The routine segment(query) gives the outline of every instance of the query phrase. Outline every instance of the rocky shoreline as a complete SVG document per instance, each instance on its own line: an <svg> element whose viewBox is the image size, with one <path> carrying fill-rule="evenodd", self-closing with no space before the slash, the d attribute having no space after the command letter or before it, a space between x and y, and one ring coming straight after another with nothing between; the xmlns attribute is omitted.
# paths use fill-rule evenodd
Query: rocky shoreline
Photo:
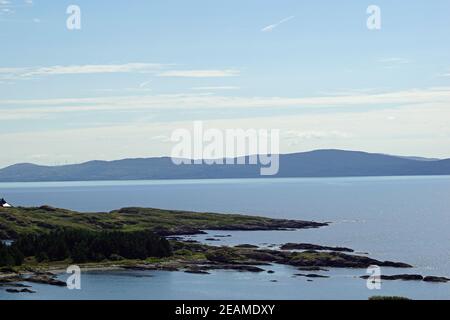
<svg viewBox="0 0 450 320"><path fill-rule="evenodd" d="M150 271L182 272L201 275L210 275L213 270L228 270L238 272L265 273L274 274L275 272L267 268L275 264L286 265L293 267L293 276L306 278L308 282L318 279L327 279L331 277L326 274L318 274L309 272L328 272L331 268L365 269L373 265L403 269L412 268L412 266L403 262L381 261L367 257L335 251L327 251L332 247L320 247L327 252L311 250L296 251L259 249L254 246L244 245L232 247L215 247L202 244L172 241L174 249L174 257L161 261L119 261L114 264L88 264L80 266L83 270L96 270L100 271L115 270ZM32 284L42 284L65 288L66 283L56 278L58 273L62 273L64 269L59 266L45 268L41 267L20 272L0 272L0 288L4 288L7 293L15 294L22 293L31 294L36 292L32 289ZM448 283L450 279L444 277L413 275L415 274L401 274L392 276L383 275L380 280L391 281L399 280L408 281L421 281L431 283ZM303 245L300 247L309 248L316 245ZM367 280L370 276L362 276L361 279ZM295 274L295 269L301 272ZM290 244L285 248L294 246Z"/></svg>
<svg viewBox="0 0 450 320"><path fill-rule="evenodd" d="M0 217L0 229L7 234L16 234L24 228L41 228L51 230L68 221L83 228L108 228L126 231L133 228L151 231L168 239L173 250L173 256L159 259L151 258L140 261L123 260L100 263L89 263L79 265L84 270L120 270L181 272L209 276L214 270L229 270L237 272L267 273L274 274L274 270L266 270L273 265L285 265L293 268L293 276L306 278L310 281L329 278L328 275L313 272L326 272L332 269L366 269L373 266L407 269L414 267L404 262L382 261L358 254L352 248L327 246L305 243L287 243L274 250L275 245L264 248L250 244L244 244L233 246L212 246L185 239L184 236L205 234L205 230L232 231L285 231L325 227L330 224L306 221L274 219L258 217L235 215L207 214L136 208L126 208L108 213L82 214L66 210L47 207L38 208L16 208L12 211L4 211ZM50 264L33 264L17 269L3 268L0 272L0 287L9 293L35 293L31 286L35 284L42 284L65 288L66 283L57 278L57 274L63 273L68 261ZM450 279L443 277L402 274L391 276L382 276L381 280L392 281L398 280L411 281L420 281L432 283L447 283ZM38 220L49 215L54 218L52 224L42 222ZM217 235L206 240L213 241L221 241L215 238L232 236ZM361 279L370 279L367 275ZM18 226L15 230L12 224Z"/></svg>

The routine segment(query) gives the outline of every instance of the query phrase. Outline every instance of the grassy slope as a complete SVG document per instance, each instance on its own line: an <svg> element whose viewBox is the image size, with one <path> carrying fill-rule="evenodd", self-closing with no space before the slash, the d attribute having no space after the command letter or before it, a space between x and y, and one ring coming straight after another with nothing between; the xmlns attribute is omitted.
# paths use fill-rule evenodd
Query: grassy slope
<svg viewBox="0 0 450 320"><path fill-rule="evenodd" d="M128 208L106 213L81 213L63 209L57 209L45 206L38 208L16 208L0 209L0 239L14 238L18 234L43 232L60 227L65 227L92 230L90 231L111 230L128 231L151 230L156 231L161 234L182 234L187 231L194 233L198 230L266 230L293 227L298 228L319 227L323 224L300 221L277 220L266 218L249 216L197 213L155 209L133 208Z"/></svg>

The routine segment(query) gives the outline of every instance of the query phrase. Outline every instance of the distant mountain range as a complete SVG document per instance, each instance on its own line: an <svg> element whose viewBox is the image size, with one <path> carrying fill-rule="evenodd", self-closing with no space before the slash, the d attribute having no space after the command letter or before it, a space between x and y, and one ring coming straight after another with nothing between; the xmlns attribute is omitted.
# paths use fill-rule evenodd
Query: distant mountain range
<svg viewBox="0 0 450 320"><path fill-rule="evenodd" d="M80 164L57 166L43 166L31 164L16 164L0 170L0 182L72 181L119 180L189 179L256 178L260 178L260 165L185 165L175 166L169 157L163 158L128 159L113 161L92 161ZM443 160L412 157L404 157L351 151L333 150L320 150L310 152L280 155L280 171L275 177L350 177L367 176L450 175L450 159Z"/></svg>

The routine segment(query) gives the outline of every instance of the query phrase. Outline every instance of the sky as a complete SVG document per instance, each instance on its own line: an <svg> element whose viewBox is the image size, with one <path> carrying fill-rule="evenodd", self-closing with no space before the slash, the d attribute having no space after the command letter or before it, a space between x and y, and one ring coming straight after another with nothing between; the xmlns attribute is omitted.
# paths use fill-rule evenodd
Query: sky
<svg viewBox="0 0 450 320"><path fill-rule="evenodd" d="M170 140L171 132L181 128L193 128L193 121L204 121L205 128L281 129L281 153L288 153L330 148L437 158L450 158L450 1L320 0L311 1L289 0L135 0L131 1L81 0L0 0L0 167L27 162L56 165L87 161L170 155L173 144ZM77 5L81 10L81 30L67 29L67 7ZM381 30L369 30L367 7L377 5L381 11Z"/></svg>

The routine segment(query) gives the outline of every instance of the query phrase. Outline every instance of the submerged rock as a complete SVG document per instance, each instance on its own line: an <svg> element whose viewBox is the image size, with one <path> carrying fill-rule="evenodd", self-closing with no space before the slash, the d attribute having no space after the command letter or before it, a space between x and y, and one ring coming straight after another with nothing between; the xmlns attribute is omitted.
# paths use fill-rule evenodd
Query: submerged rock
<svg viewBox="0 0 450 320"><path fill-rule="evenodd" d="M19 290L17 289L6 289L6 292L11 293L37 293L34 291L26 288L24 289Z"/></svg>
<svg viewBox="0 0 450 320"><path fill-rule="evenodd" d="M218 264L220 265L210 265L203 267L206 270L232 270L242 272L247 272L260 273L266 271L263 269L255 266L247 265L222 265Z"/></svg>
<svg viewBox="0 0 450 320"><path fill-rule="evenodd" d="M428 276L424 278L423 281L428 282L442 283L446 283L450 281L450 279L445 277L429 276Z"/></svg>
<svg viewBox="0 0 450 320"><path fill-rule="evenodd" d="M297 269L300 271L321 271L328 272L329 270L324 268L312 266L310 267L301 267Z"/></svg>
<svg viewBox="0 0 450 320"><path fill-rule="evenodd" d="M424 276L416 274L403 274L399 275L384 275L380 276L381 280L390 281L395 281L399 280L406 281L420 281L429 282L442 283L446 283L450 281L450 279L445 277L429 276ZM364 276L360 277L362 279L369 279L369 275Z"/></svg>
<svg viewBox="0 0 450 320"><path fill-rule="evenodd" d="M331 278L328 276L320 275L316 274L295 274L295 276L310 278Z"/></svg>
<svg viewBox="0 0 450 320"><path fill-rule="evenodd" d="M380 276L381 280L392 281L402 280L403 281L421 281L425 278L423 276L415 274L402 274L400 275L384 275ZM369 276L363 276L360 278L364 279L368 279L371 277Z"/></svg>

